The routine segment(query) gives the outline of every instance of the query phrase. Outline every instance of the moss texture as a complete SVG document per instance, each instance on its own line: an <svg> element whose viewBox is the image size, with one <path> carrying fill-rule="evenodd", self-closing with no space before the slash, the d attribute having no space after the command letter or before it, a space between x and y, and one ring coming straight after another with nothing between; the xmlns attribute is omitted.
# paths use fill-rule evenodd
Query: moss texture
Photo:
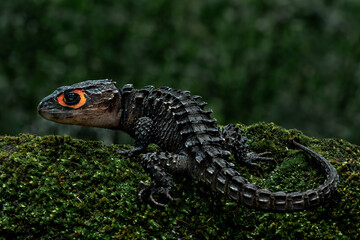
<svg viewBox="0 0 360 240"><path fill-rule="evenodd" d="M136 195L142 187L139 181L150 181L136 160L125 158L115 153L115 149L129 146L105 146L100 142L73 139L67 136L46 136L42 137L25 134L14 137L4 136L0 138L0 239L39 239L137 239L141 238L152 239L257 239L261 238L268 239L360 239L360 147L339 139L327 139L319 140L307 137L297 130L285 130L271 123L260 123L249 126L238 124L248 138L251 150L256 152L271 151L276 161L263 162L264 172L258 172L235 163L239 171L253 182L273 190L302 190L318 186L325 178L313 165L305 154L291 146L289 139L295 138L327 158L335 166L340 176L338 194L329 202L315 209L287 214L256 211L234 203L209 190L205 185L190 179L175 178L176 185L172 193L180 199L176 202L171 202L163 209L147 203L140 203Z"/></svg>

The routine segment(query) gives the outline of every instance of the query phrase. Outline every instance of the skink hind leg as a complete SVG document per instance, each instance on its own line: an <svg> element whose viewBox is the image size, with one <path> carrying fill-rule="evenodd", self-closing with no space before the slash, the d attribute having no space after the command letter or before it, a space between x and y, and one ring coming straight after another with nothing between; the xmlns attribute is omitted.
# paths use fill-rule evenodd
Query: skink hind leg
<svg viewBox="0 0 360 240"><path fill-rule="evenodd" d="M275 161L273 158L265 156L271 154L271 152L257 153L252 152L248 153L247 151L248 149L247 138L243 136L241 130L237 126L233 124L229 124L223 128L221 132L222 136L225 140L225 146L234 156L237 161L243 164L263 170L260 164L256 163L256 161Z"/></svg>
<svg viewBox="0 0 360 240"><path fill-rule="evenodd" d="M259 153L260 154L252 152L251 152L246 154L246 157L241 160L244 164L249 166L251 167L255 167L263 171L263 169L260 164L256 163L256 161L275 161L273 158L269 157L265 157L265 155L271 154L271 152L267 152Z"/></svg>

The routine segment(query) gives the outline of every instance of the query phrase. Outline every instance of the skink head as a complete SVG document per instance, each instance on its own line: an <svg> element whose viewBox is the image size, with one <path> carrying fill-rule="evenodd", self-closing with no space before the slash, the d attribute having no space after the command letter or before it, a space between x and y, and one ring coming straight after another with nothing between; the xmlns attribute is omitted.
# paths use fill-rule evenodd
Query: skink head
<svg viewBox="0 0 360 240"><path fill-rule="evenodd" d="M57 89L51 94L43 99L38 106L38 111L40 115L46 119L59 123L108 128L115 128L118 126L120 118L120 93L114 82L106 79L107 80L90 80L82 82L69 86L64 86Z"/></svg>

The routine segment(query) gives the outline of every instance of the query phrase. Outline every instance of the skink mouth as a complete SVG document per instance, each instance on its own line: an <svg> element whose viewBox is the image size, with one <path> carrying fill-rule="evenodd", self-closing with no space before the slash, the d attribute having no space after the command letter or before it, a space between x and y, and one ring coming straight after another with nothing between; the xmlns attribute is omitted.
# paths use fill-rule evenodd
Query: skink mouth
<svg viewBox="0 0 360 240"><path fill-rule="evenodd" d="M45 119L54 121L68 118L72 118L74 117L74 113L60 110L58 109L51 108L51 103L48 103L45 98L38 106L37 110L40 116L41 115Z"/></svg>
<svg viewBox="0 0 360 240"><path fill-rule="evenodd" d="M65 112L49 111L44 111L42 112L41 113L41 114L51 116L53 118L61 119L62 118L70 118L74 117L74 114L73 113Z"/></svg>

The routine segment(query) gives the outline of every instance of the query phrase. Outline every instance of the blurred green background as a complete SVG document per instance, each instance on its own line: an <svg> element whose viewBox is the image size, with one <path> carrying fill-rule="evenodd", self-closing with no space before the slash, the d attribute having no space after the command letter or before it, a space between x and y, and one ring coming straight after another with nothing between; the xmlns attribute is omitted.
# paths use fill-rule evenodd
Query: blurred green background
<svg viewBox="0 0 360 240"><path fill-rule="evenodd" d="M322 137L340 137L355 143L360 143L360 25L360 0L292 0L215 0L197 1L189 0L175 1L155 0L151 1L139 0L0 0L0 7L0 118L0 134L14 135L21 132L28 132L41 135L50 134L66 134L76 137L90 139L101 139L107 142L124 142L123 134L52 123L42 119L37 115L36 108L40 100L59 86L71 84L89 79L113 78L121 86L126 83L133 83L135 87L140 88L146 85L163 86L188 90L204 99L214 111L213 116L222 124L241 122L247 124L263 121L272 122L287 128L298 128L309 136Z"/></svg>

